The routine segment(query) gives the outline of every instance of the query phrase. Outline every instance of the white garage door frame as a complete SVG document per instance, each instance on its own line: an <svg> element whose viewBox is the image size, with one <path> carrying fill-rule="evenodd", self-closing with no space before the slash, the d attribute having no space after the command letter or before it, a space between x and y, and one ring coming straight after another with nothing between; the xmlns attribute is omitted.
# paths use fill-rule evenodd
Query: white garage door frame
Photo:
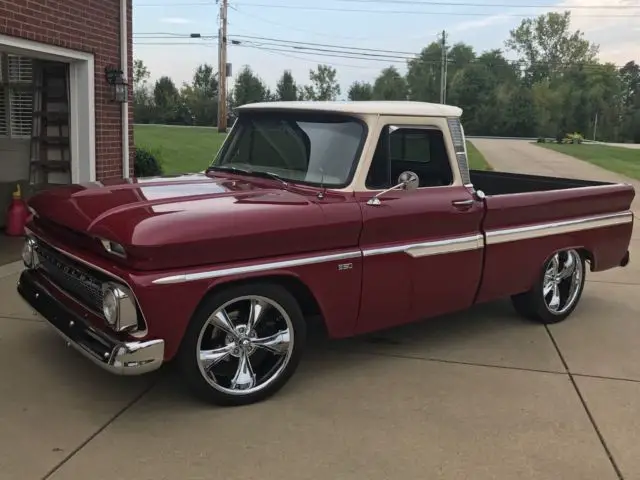
<svg viewBox="0 0 640 480"><path fill-rule="evenodd" d="M91 182L96 180L95 114L95 63L93 54L45 44L29 40L0 34L0 49L9 53L33 57L39 59L63 62L70 64L69 83L70 97L69 101L70 121L70 133L71 169L72 183Z"/></svg>

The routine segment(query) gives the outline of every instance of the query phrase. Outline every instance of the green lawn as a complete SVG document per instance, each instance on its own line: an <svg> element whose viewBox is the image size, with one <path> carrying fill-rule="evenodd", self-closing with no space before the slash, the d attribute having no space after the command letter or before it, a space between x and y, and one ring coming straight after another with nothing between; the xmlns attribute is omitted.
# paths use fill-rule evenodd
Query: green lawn
<svg viewBox="0 0 640 480"><path fill-rule="evenodd" d="M160 160L165 174L171 174L197 172L204 170L210 164L224 139L225 135L217 132L214 128L204 127L189 127L150 125L135 125L134 129L135 145L147 148L156 153Z"/></svg>
<svg viewBox="0 0 640 480"><path fill-rule="evenodd" d="M475 170L493 170L484 157L471 142L467 141L466 143L468 156L468 160L469 168Z"/></svg>
<svg viewBox="0 0 640 480"><path fill-rule="evenodd" d="M634 179L640 179L640 149L636 149L590 144L540 144L536 143L536 145L575 157L606 169L610 171L618 173Z"/></svg>
<svg viewBox="0 0 640 480"><path fill-rule="evenodd" d="M136 146L147 148L156 153L162 163L164 174L174 174L203 171L210 164L221 145L225 135L218 133L215 129L206 127L187 127L152 125L135 125L134 133ZM491 168L482 155L471 142L467 142L467 147L470 168L478 170L490 170Z"/></svg>

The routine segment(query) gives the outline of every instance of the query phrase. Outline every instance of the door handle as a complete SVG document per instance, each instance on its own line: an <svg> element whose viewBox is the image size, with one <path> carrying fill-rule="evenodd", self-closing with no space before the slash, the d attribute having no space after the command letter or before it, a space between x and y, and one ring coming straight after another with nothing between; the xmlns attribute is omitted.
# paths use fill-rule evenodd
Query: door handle
<svg viewBox="0 0 640 480"><path fill-rule="evenodd" d="M473 205L474 201L473 199L468 199L464 200L461 200L453 201L452 204L455 207L459 207L461 208L465 207L469 207Z"/></svg>

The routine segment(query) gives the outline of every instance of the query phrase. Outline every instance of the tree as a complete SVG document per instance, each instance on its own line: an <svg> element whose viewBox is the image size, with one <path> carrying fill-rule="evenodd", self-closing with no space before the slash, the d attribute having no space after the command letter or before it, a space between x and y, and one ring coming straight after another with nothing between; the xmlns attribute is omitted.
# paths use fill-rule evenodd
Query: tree
<svg viewBox="0 0 640 480"><path fill-rule="evenodd" d="M349 100L356 101L367 101L373 99L373 88L369 82L363 82L355 81L349 88L348 92L348 96Z"/></svg>
<svg viewBox="0 0 640 480"><path fill-rule="evenodd" d="M433 42L420 52L418 57L408 61L408 69L406 77L408 88L408 94L409 100L432 102L439 102L440 96L441 63L442 55L442 45L437 42Z"/></svg>
<svg viewBox="0 0 640 480"><path fill-rule="evenodd" d="M205 63L198 66L194 74L192 84L193 88L203 94L207 98L217 98L218 92L218 84L217 71L215 74L211 65Z"/></svg>
<svg viewBox="0 0 640 480"><path fill-rule="evenodd" d="M148 123L154 118L153 107L153 101L149 90L148 81L150 77L150 73L148 69L145 65L142 60L135 59L133 65L133 103L134 117L138 123Z"/></svg>
<svg viewBox="0 0 640 480"><path fill-rule="evenodd" d="M163 76L156 81L153 92L154 100L156 107L163 109L167 109L173 107L176 103L179 97L179 93L172 79L167 76Z"/></svg>
<svg viewBox="0 0 640 480"><path fill-rule="evenodd" d="M309 100L324 101L335 100L341 92L340 86L337 81L337 73L336 69L328 65L322 65L318 65L317 70L310 70L310 79L313 85L309 86L305 86L305 98Z"/></svg>
<svg viewBox="0 0 640 480"><path fill-rule="evenodd" d="M640 66L631 60L622 68L600 62L597 57L597 46L590 43L581 32L570 29L569 15L555 13L525 20L509 34L506 45L520 57L517 61L507 60L501 50L490 50L476 53L471 45L458 42L447 49L447 102L462 107L465 132L476 135L565 137L567 133L578 132L592 139L597 116L597 140L615 142L640 141ZM139 123L169 123L211 125L216 124L218 83L213 67L203 64L196 69L191 80L178 92L170 78L162 77L149 88L149 71L140 59L134 62L133 98L135 121ZM384 68L373 82L356 81L347 89L350 100L404 99L439 102L442 58L442 43L432 42L421 50L420 54L407 62L407 73L403 77L395 67ZM289 70L285 72L271 91L248 66L241 70L227 96L229 109L244 103L277 100L335 100L341 93L336 69L325 64L311 70L308 85L298 84Z"/></svg>
<svg viewBox="0 0 640 480"><path fill-rule="evenodd" d="M516 29L511 30L509 38L505 41L505 45L519 55L519 60L525 68L527 81L531 84L544 79L554 79L569 66L576 64L586 64L595 62L597 58L599 47L585 39L581 31L570 32L570 12L566 11L562 14L553 12L533 18L524 19Z"/></svg>
<svg viewBox="0 0 640 480"><path fill-rule="evenodd" d="M153 92L155 119L158 123L192 125L192 116L187 105L186 105L171 78L164 76L156 81Z"/></svg>
<svg viewBox="0 0 640 480"><path fill-rule="evenodd" d="M191 84L185 84L181 91L181 96L193 116L193 121L195 125L204 126L213 126L217 125L218 96L218 83L217 74L213 72L213 67L208 64L201 64L195 71Z"/></svg>
<svg viewBox="0 0 640 480"><path fill-rule="evenodd" d="M275 96L277 100L284 101L294 101L298 99L298 89L292 74L290 70L285 70L282 76L277 84Z"/></svg>
<svg viewBox="0 0 640 480"><path fill-rule="evenodd" d="M265 101L269 100L270 94L269 90L259 77L255 75L249 66L244 66L237 76L234 84L233 93L233 105L235 107L250 103Z"/></svg>
<svg viewBox="0 0 640 480"><path fill-rule="evenodd" d="M635 61L629 61L619 70L622 109L621 110L622 117L620 135L625 139L640 143L640 67Z"/></svg>
<svg viewBox="0 0 640 480"><path fill-rule="evenodd" d="M143 61L139 59L135 59L133 63L133 73L134 87L137 88L141 87L146 83L150 76L150 73L148 69L145 65Z"/></svg>
<svg viewBox="0 0 640 480"><path fill-rule="evenodd" d="M373 98L377 100L406 100L407 96L407 83L405 79L394 66L383 69L381 73L376 79L373 88Z"/></svg>
<svg viewBox="0 0 640 480"><path fill-rule="evenodd" d="M636 105L638 100L640 99L640 66L634 61L629 61L619 71L622 93L622 102L624 106L628 107Z"/></svg>

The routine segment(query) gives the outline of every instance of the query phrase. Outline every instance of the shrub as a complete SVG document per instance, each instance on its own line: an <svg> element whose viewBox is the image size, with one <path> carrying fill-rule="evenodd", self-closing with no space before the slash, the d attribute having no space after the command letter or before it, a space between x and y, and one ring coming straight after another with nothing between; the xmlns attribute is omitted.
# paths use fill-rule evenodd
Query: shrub
<svg viewBox="0 0 640 480"><path fill-rule="evenodd" d="M537 143L546 143L546 138L544 137L540 137L537 139Z"/></svg>
<svg viewBox="0 0 640 480"><path fill-rule="evenodd" d="M581 144L583 141L583 137L580 133L574 132L575 133L570 133L566 135L565 139L565 143Z"/></svg>
<svg viewBox="0 0 640 480"><path fill-rule="evenodd" d="M135 147L134 174L137 177L145 177L162 175L163 171L160 159L158 153L143 147Z"/></svg>

